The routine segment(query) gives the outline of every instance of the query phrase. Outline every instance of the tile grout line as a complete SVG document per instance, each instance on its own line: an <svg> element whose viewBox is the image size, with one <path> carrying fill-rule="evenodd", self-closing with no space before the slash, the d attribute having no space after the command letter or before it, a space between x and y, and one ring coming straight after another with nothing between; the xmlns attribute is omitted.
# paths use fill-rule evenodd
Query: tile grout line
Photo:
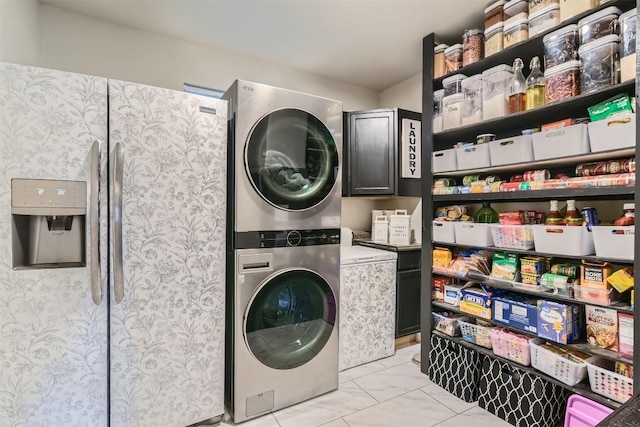
<svg viewBox="0 0 640 427"><path fill-rule="evenodd" d="M456 411L454 408L450 407L435 396L432 395L425 391L420 388L419 390L426 394L428 396L434 399L440 403L442 405L457 414L461 414L464 413L470 409L473 409L474 407L478 407L478 405L476 401L475 406L468 408L461 412ZM461 399L459 399L466 403L473 403L471 402L467 402ZM453 396L457 398L457 396L453 395L451 396ZM439 387L437 384L433 383L434 384ZM447 391L443 389L446 393Z"/></svg>

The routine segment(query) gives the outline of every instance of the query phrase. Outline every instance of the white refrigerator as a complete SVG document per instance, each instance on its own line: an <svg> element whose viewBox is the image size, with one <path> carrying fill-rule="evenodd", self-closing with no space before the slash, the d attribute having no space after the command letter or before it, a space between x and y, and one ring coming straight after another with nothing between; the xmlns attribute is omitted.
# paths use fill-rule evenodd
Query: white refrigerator
<svg viewBox="0 0 640 427"><path fill-rule="evenodd" d="M225 101L99 77L0 63L0 427L79 426L185 426L223 415L224 355L224 312L227 106Z"/></svg>

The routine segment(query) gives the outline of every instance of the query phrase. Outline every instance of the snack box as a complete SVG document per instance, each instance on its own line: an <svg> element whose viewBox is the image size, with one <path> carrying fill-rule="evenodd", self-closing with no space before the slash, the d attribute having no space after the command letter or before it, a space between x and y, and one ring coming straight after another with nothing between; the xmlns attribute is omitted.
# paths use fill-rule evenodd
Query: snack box
<svg viewBox="0 0 640 427"><path fill-rule="evenodd" d="M493 322L505 325L531 333L537 333L537 300L514 295L507 297L495 297L493 303Z"/></svg>
<svg viewBox="0 0 640 427"><path fill-rule="evenodd" d="M581 270L580 286L584 288L595 288L605 291L609 288L608 281L608 277L613 273L613 267L607 262L602 263L582 261ZM594 302L605 305L610 304L608 292L593 292L583 291L581 299Z"/></svg>
<svg viewBox="0 0 640 427"><path fill-rule="evenodd" d="M632 364L618 361L616 361L615 366L615 373L623 376L629 378L633 379L634 375L633 366Z"/></svg>
<svg viewBox="0 0 640 427"><path fill-rule="evenodd" d="M435 248L433 251L433 259L432 263L434 268L448 269L450 267L452 259L452 254L450 250L442 248Z"/></svg>
<svg viewBox="0 0 640 427"><path fill-rule="evenodd" d="M538 336L562 344L570 344L580 339L580 333L581 329L580 320L581 319L579 306L572 304L563 304L551 301L543 300L539 300L537 305L538 317Z"/></svg>
<svg viewBox="0 0 640 427"><path fill-rule="evenodd" d="M513 281L518 279L519 261L518 254L513 253L501 252L494 252L491 277Z"/></svg>
<svg viewBox="0 0 640 427"><path fill-rule="evenodd" d="M461 288L461 293L460 310L463 312L468 313L474 316L491 320L492 316L491 309L492 298L490 293L485 288L476 286L474 283L470 283Z"/></svg>
<svg viewBox="0 0 640 427"><path fill-rule="evenodd" d="M613 351L617 351L618 347L618 312L615 310L597 306L586 305L585 309L587 341L591 344Z"/></svg>
<svg viewBox="0 0 640 427"><path fill-rule="evenodd" d="M548 267L548 260L542 257L522 257L520 260L520 269L521 273L525 274L534 275L541 275L547 271Z"/></svg>
<svg viewBox="0 0 640 427"><path fill-rule="evenodd" d="M632 314L619 312L618 314L619 344L618 342L620 356L629 359L633 359L634 349L633 347L634 343L634 319Z"/></svg>
<svg viewBox="0 0 640 427"><path fill-rule="evenodd" d="M623 293L630 289L634 287L633 267L626 267L616 271L607 278L608 285L609 283L618 293Z"/></svg>
<svg viewBox="0 0 640 427"><path fill-rule="evenodd" d="M543 131L567 127L571 126L575 124L575 120L570 118L550 123L545 124L541 126L541 131Z"/></svg>
<svg viewBox="0 0 640 427"><path fill-rule="evenodd" d="M448 303L455 306L460 306L460 299L461 295L460 293L462 286L455 285L451 284L447 284L444 289L444 296L443 298L445 303Z"/></svg>
<svg viewBox="0 0 640 427"><path fill-rule="evenodd" d="M439 301L443 301L445 292L445 286L451 283L452 279L450 278L434 276L432 279L432 299Z"/></svg>

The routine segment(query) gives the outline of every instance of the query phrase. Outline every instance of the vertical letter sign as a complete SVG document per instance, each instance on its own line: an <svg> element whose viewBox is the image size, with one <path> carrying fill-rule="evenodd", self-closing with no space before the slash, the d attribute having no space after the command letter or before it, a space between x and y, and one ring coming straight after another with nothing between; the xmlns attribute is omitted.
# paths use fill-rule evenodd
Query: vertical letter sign
<svg viewBox="0 0 640 427"><path fill-rule="evenodd" d="M421 122L417 120L406 119L402 119L402 169L401 178L421 178Z"/></svg>

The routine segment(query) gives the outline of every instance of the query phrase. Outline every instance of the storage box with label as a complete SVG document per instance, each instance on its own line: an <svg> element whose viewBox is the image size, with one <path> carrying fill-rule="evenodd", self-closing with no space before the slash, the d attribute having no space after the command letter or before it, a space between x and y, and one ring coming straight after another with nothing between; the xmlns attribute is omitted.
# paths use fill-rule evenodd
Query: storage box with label
<svg viewBox="0 0 640 427"><path fill-rule="evenodd" d="M608 291L609 287L607 280L612 273L614 268L607 262L600 263L583 261L581 267L580 285L583 289L581 300L594 302L607 305L610 297L607 292L587 292L588 288L592 288L604 291Z"/></svg>
<svg viewBox="0 0 640 427"><path fill-rule="evenodd" d="M593 306L587 305L585 308L587 341L591 344L613 351L617 351L618 347L618 312L615 310L597 306Z"/></svg>
<svg viewBox="0 0 640 427"><path fill-rule="evenodd" d="M450 284L452 282L452 278L434 276L432 279L432 297L434 300L443 301L445 292L445 286Z"/></svg>
<svg viewBox="0 0 640 427"><path fill-rule="evenodd" d="M477 287L472 283L471 283L464 286L461 291L461 295L460 308L462 312L468 313L474 316L491 320L492 315L491 310L491 294L481 287Z"/></svg>
<svg viewBox="0 0 640 427"><path fill-rule="evenodd" d="M579 306L572 304L563 304L551 301L543 300L538 300L538 336L556 342L563 344L568 344L572 343L580 338L580 312Z"/></svg>
<svg viewBox="0 0 640 427"><path fill-rule="evenodd" d="M632 314L619 312L618 315L619 337L619 352L620 356L629 359L633 359L634 349L634 319Z"/></svg>
<svg viewBox="0 0 640 427"><path fill-rule="evenodd" d="M461 296L460 292L462 288L462 286L455 285L451 284L447 284L444 289L444 302L456 306L460 306L460 300Z"/></svg>
<svg viewBox="0 0 640 427"><path fill-rule="evenodd" d="M493 321L497 323L502 324L528 332L533 333L537 333L538 314L537 305L537 301L534 299L523 298L514 296L513 299L501 297L494 298L493 305Z"/></svg>
<svg viewBox="0 0 640 427"><path fill-rule="evenodd" d="M445 248L435 248L433 251L433 258L432 263L434 268L447 269L450 267L452 259L452 254L450 250Z"/></svg>

